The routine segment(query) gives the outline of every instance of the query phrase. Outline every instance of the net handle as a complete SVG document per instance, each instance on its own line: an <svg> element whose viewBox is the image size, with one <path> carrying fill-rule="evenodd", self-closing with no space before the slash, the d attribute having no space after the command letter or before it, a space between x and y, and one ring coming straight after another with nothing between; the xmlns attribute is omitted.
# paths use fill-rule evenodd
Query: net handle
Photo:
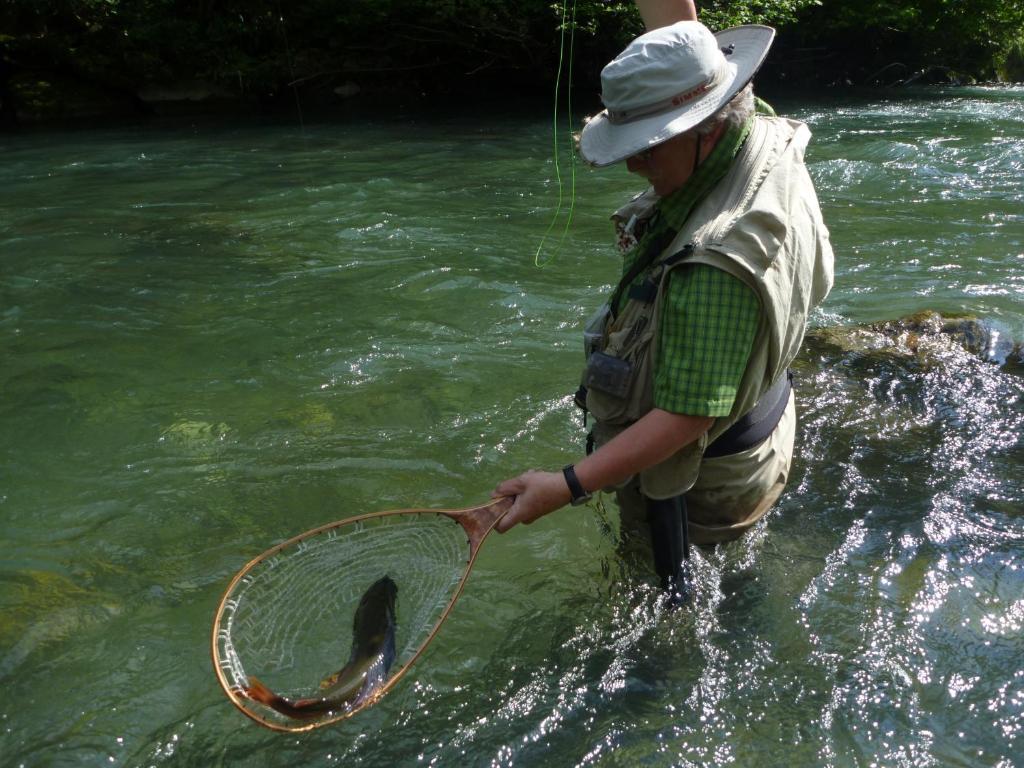
<svg viewBox="0 0 1024 768"><path fill-rule="evenodd" d="M462 526L466 533L470 544L470 559L475 559L478 550L483 541L497 523L511 507L514 501L514 497L505 496L476 507L460 510L441 511L440 513L455 520Z"/></svg>

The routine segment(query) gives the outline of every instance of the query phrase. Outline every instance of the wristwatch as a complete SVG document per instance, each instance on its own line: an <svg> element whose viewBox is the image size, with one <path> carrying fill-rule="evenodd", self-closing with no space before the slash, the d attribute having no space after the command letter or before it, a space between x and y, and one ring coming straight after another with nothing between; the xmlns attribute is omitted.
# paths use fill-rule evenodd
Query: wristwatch
<svg viewBox="0 0 1024 768"><path fill-rule="evenodd" d="M571 505L578 506L587 503L592 497L592 493L585 491L577 478L573 464L569 464L564 467L562 471L566 482L571 494Z"/></svg>

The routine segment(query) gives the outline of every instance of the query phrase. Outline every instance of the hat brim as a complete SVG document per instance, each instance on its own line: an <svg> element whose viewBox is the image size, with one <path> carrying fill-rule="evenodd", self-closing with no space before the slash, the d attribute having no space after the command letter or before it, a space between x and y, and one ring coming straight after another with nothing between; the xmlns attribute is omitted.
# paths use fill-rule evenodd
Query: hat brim
<svg viewBox="0 0 1024 768"><path fill-rule="evenodd" d="M626 123L614 124L609 120L606 109L585 124L580 141L580 151L586 161L598 167L612 165L691 129L724 107L753 77L762 64L774 39L775 29L762 25L744 25L727 29L714 34L720 47L733 46L733 53L728 58L729 74L722 82L696 99L680 107L637 119Z"/></svg>

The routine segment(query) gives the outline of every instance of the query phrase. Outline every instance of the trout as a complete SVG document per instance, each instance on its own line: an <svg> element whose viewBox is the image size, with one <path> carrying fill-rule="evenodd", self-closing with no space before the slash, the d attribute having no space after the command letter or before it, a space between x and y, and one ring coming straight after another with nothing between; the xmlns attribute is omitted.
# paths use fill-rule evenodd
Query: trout
<svg viewBox="0 0 1024 768"><path fill-rule="evenodd" d="M348 661L343 667L323 680L318 694L307 698L290 700L276 694L254 677L249 677L249 686L243 690L246 696L286 716L296 719L315 719L327 713L357 706L364 702L386 681L388 672L396 657L395 640L397 585L386 575L369 587L360 599L353 621L353 642Z"/></svg>

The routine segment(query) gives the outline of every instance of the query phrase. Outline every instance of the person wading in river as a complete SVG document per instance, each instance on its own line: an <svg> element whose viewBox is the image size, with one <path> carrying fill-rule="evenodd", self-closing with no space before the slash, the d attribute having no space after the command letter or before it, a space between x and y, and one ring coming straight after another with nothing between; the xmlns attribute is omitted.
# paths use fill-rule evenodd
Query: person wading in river
<svg viewBox="0 0 1024 768"><path fill-rule="evenodd" d="M757 522L777 499L789 474L795 431L795 406L787 370L802 341L809 312L825 298L833 281L832 252L815 191L802 159L810 131L800 122L757 113L750 81L772 45L775 30L761 26L737 27L715 35L697 21L654 18L640 7L650 31L630 43L601 73L604 110L586 124L579 143L582 156L596 167L621 162L652 185L612 216L624 258L623 275L605 310L590 320L586 334L588 360L577 402L595 418L590 454L559 472L531 471L497 484L494 495L515 495L515 504L496 526L503 532L519 523L529 523L565 505L582 503L597 489L615 489L625 523L650 524L656 566L665 588L681 577L678 568L687 540L670 542L688 518L690 539L700 544L735 539Z"/></svg>

